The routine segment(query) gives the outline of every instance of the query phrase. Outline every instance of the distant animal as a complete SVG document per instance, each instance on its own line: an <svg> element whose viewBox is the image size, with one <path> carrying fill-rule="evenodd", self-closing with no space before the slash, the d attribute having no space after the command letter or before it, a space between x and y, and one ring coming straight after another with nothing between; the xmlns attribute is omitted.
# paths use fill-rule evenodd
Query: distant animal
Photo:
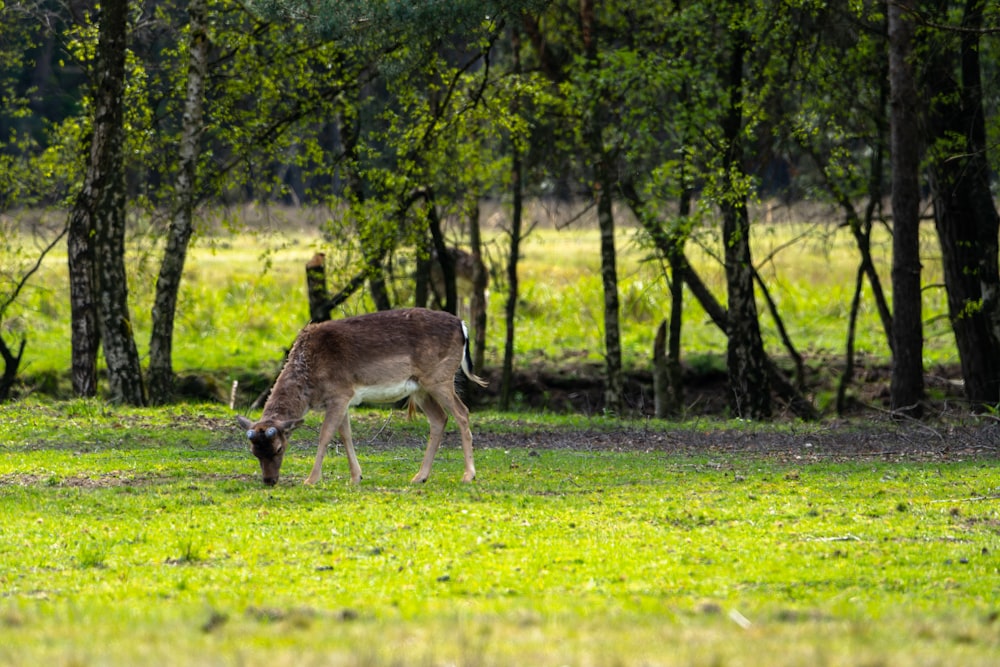
<svg viewBox="0 0 1000 667"><path fill-rule="evenodd" d="M261 466L264 485L276 485L290 433L301 424L309 409L326 409L314 464L305 484L316 484L322 477L322 463L335 430L339 434L346 451L352 483L359 484L362 475L353 444L348 409L361 403L393 403L409 397L411 411L416 404L427 416L430 426L430 437L421 466L411 481L415 483L427 481L435 454L440 446L449 413L459 425L464 457L463 482L471 482L476 476L468 409L456 393L455 382L459 370L477 385L486 386L486 382L472 371L466 323L452 314L420 308L393 310L307 325L298 335L259 418L255 423L242 416L237 417Z"/></svg>
<svg viewBox="0 0 1000 667"><path fill-rule="evenodd" d="M482 308L486 308L486 300L489 294L489 272L482 259L471 253L457 247L448 247L447 251L453 267L457 302L456 307L456 314L474 320L473 304L478 295L482 303ZM432 251L431 255L429 287L438 309L444 309L447 294L445 277L441 259L436 251Z"/></svg>

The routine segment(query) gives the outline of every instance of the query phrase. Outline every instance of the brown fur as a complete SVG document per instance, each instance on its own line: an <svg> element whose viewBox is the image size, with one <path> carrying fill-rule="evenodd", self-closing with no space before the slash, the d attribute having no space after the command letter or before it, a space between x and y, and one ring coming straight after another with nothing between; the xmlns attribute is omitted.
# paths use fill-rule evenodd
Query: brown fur
<svg viewBox="0 0 1000 667"><path fill-rule="evenodd" d="M454 379L459 370L482 387L486 382L474 375L468 364L468 339L463 323L454 315L420 308L379 312L350 318L308 325L300 332L257 423L238 416L239 423L248 430L253 452L260 462L265 484L276 484L289 432L299 425L309 409L325 409L326 415L321 429L315 463L306 483L313 484L321 479L323 459L335 431L341 436L348 458L352 481L357 484L362 477L351 437L348 407L359 402L388 403L407 397L425 412L430 423L430 437L422 465L412 481L421 483L428 478L435 453L440 445L449 413L457 420L461 434L465 464L463 481L470 482L475 476L467 408L455 392Z"/></svg>

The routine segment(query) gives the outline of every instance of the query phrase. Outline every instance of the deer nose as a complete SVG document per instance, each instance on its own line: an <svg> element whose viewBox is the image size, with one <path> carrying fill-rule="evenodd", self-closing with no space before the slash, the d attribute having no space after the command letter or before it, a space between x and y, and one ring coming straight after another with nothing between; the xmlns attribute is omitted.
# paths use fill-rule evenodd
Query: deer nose
<svg viewBox="0 0 1000 667"><path fill-rule="evenodd" d="M264 477L263 479L263 483L268 486L273 486L277 484L278 478L276 477Z"/></svg>

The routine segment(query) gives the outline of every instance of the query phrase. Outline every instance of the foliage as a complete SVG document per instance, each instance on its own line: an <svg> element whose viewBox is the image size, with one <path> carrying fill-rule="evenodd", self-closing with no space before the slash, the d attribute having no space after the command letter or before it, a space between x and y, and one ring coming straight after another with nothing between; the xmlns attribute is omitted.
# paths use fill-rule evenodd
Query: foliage
<svg viewBox="0 0 1000 667"><path fill-rule="evenodd" d="M6 593L0 608L0 662L9 663L133 664L138 661L213 665L236 657L244 664L638 664L701 664L792 665L819 659L825 664L926 664L927 660L990 665L1000 647L995 633L998 470L992 462L888 462L804 456L786 460L671 451L669 431L637 430L646 451L489 445L530 440L545 432L580 433L579 426L482 414L476 418L480 480L460 485L461 456L455 447L445 447L428 484L413 488L404 482L419 462L424 434L397 416L360 412L354 423L367 478L359 488L349 487L343 458L329 457L325 483L311 488L291 479L272 490L261 487L255 463L226 412L208 405L191 409L113 410L94 402L2 406L0 496L8 511L0 532L0 577ZM285 467L306 473L319 421L315 414L295 439Z"/></svg>

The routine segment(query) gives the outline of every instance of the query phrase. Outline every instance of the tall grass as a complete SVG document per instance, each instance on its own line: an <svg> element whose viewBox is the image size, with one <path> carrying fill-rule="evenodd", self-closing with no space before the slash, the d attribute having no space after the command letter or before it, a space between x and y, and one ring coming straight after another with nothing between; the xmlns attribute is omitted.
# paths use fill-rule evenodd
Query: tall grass
<svg viewBox="0 0 1000 667"><path fill-rule="evenodd" d="M175 327L174 365L177 372L214 374L222 379L248 373L273 373L299 328L309 320L303 266L317 249L338 256L315 231L287 230L270 233L218 233L200 238L189 253ZM598 232L594 228L536 228L522 243L516 341L517 364L584 362L600 363L605 342ZM858 258L849 230L829 224L783 223L753 226L753 253L794 344L805 355L842 356ZM52 252L3 323L4 335L13 340L22 335L28 339L21 374L38 385L50 384L70 367L70 312L65 251ZM618 231L618 272L624 359L627 368L647 366L655 329L669 311L669 276L633 227ZM929 366L956 362L957 358L947 319L936 240L928 229L923 246L924 281L925 363ZM141 354L147 349L159 247L145 239L132 245L129 256L132 322ZM492 273L486 364L499 366L503 351L506 287L503 283L506 236L497 228L486 233ZM686 293L682 351L687 359L725 354L725 337L691 296ZM687 245L689 260L724 305L725 283L719 239L707 230ZM889 360L889 351L867 284L857 332L857 353L878 360ZM872 242L875 259L890 297L889 269L891 241L887 232L878 230ZM765 342L771 353L785 354L772 319L758 299ZM355 314L373 308L361 292L341 306L339 315ZM343 284L339 275L330 274L333 292Z"/></svg>

